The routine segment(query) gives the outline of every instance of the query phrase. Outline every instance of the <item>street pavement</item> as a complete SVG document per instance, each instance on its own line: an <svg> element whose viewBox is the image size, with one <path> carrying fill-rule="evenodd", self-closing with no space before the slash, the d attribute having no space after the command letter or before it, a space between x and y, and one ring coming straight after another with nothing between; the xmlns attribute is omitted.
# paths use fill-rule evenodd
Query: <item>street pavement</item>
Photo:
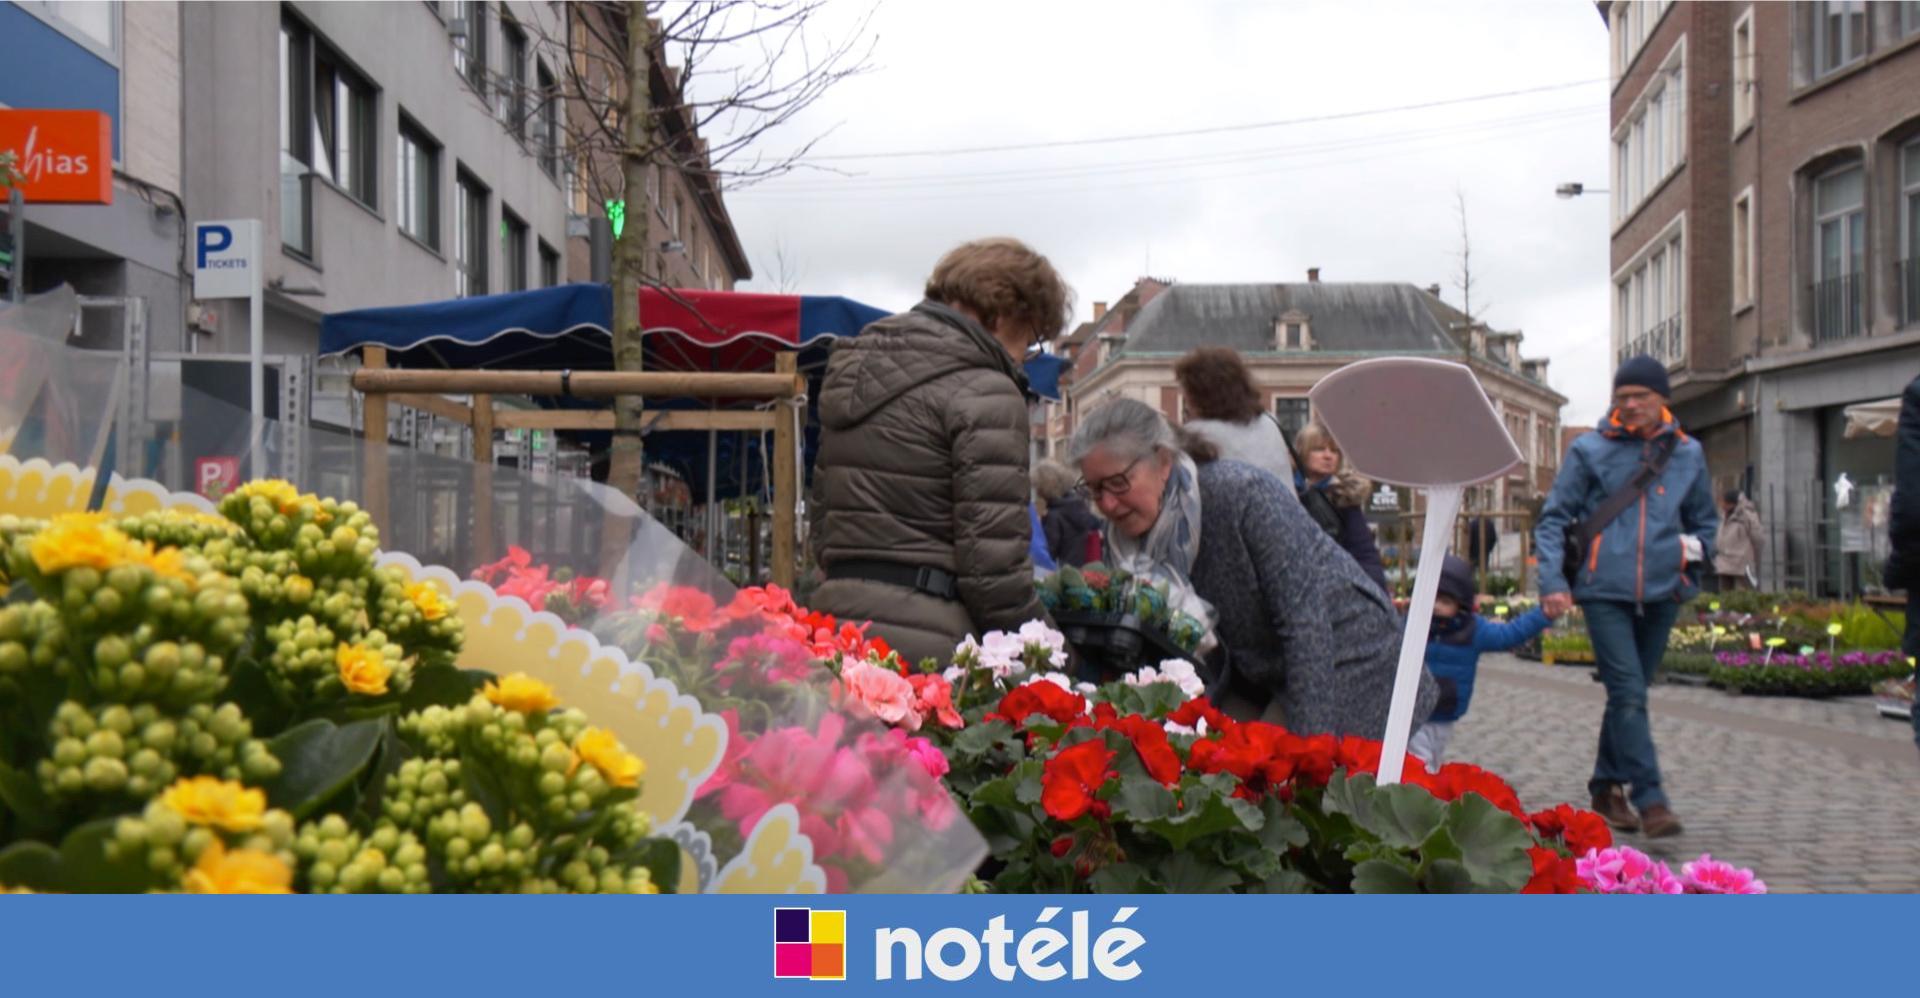
<svg viewBox="0 0 1920 998"><path fill-rule="evenodd" d="M1908 723L1881 718L1866 697L1824 700L1730 695L1715 689L1659 684L1650 693L1651 712L1666 791L1686 830L1681 836L1650 841L1636 834L1616 834L1617 840L1677 866L1704 853L1754 870L1776 892L1920 892L1920 755ZM1587 790L1605 697L1589 666L1548 666L1503 654L1484 655L1469 712L1458 726L1447 759L1475 763L1507 778L1529 809L1565 801L1588 807Z"/></svg>

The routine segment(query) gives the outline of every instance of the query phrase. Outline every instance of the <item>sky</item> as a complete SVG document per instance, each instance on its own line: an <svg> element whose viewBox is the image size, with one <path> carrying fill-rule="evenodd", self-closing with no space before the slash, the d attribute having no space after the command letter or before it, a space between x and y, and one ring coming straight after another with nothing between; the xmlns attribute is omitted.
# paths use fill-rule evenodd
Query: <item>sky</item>
<svg viewBox="0 0 1920 998"><path fill-rule="evenodd" d="M1524 330L1526 355L1550 357L1550 385L1571 399L1562 416L1566 425L1592 425L1609 391L1607 195L1557 199L1558 184L1608 185L1607 31L1593 4L1571 0L1466 3L999 0L831 0L812 26L816 40L848 37L867 15L872 71L841 82L758 143L772 157L818 139L802 169L729 192L728 205L756 273L741 289L846 295L892 311L911 306L932 263L950 246L985 235L1015 235L1048 256L1075 290L1077 320L1148 275L1192 283L1304 281L1311 266L1326 280L1441 283L1445 300L1460 306L1461 198L1470 233L1473 311L1496 328ZM1126 141L1091 141L1197 129L1210 133Z"/></svg>

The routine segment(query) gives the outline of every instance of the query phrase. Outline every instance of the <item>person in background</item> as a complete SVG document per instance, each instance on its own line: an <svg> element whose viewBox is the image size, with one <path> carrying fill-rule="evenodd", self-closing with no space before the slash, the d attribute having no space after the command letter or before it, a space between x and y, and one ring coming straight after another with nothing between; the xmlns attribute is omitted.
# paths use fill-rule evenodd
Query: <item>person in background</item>
<svg viewBox="0 0 1920 998"><path fill-rule="evenodd" d="M1285 483L1293 483L1295 472L1284 434L1277 421L1264 407L1260 391L1239 352L1227 347L1200 347L1183 356L1174 368L1188 414L1182 428L1212 444L1222 459L1238 461L1268 472Z"/></svg>
<svg viewBox="0 0 1920 998"><path fill-rule="evenodd" d="M815 470L810 543L826 577L811 597L810 608L845 619L866 620L908 661L948 657L961 638L991 630L1011 630L1047 615L1037 597L1031 554L1030 425L1021 360L1032 346L1058 335L1070 314L1070 290L1047 259L1017 240L996 237L963 244L941 258L926 283L924 300L905 313L876 321L856 337L835 344L820 394L821 439Z"/></svg>
<svg viewBox="0 0 1920 998"><path fill-rule="evenodd" d="M1613 411L1597 430L1578 437L1570 448L1536 528L1535 541L1543 609L1556 616L1579 602L1607 695L1590 789L1594 810L1616 828L1658 838L1682 833L1663 787L1648 710L1648 692L1682 603L1699 591L1689 566L1707 562L1718 516L1702 447L1682 431L1665 404L1671 388L1663 363L1640 354L1622 363L1613 380ZM1567 529L1585 520L1669 446L1668 457L1635 502L1589 539L1585 550L1568 550ZM1570 586L1565 567L1570 559L1578 571Z"/></svg>
<svg viewBox="0 0 1920 998"><path fill-rule="evenodd" d="M1100 523L1085 499L1075 488L1076 474L1058 461L1046 458L1034 467L1033 481L1044 511L1041 520L1046 548L1057 565L1083 566L1101 558Z"/></svg>
<svg viewBox="0 0 1920 998"><path fill-rule="evenodd" d="M1426 664L1439 686L1439 700L1428 720L1416 729L1407 750L1435 770L1445 762L1445 752L1456 723L1467 713L1473 693L1479 659L1483 652L1511 650L1544 632L1551 619L1541 608L1533 608L1511 622L1499 622L1477 614L1477 596L1472 565L1451 553L1445 557L1426 652Z"/></svg>
<svg viewBox="0 0 1920 998"><path fill-rule="evenodd" d="M1903 648L1907 656L1920 656L1920 377L1915 377L1904 390L1896 431L1895 488L1890 504L1889 529L1891 553L1884 572L1884 583L1891 589L1905 589L1907 602ZM1916 701L1912 715L1916 744L1920 746L1920 701Z"/></svg>
<svg viewBox="0 0 1920 998"><path fill-rule="evenodd" d="M1391 594L1380 553L1364 512L1364 506L1371 492L1371 482L1343 468L1343 455L1332 435L1318 423L1309 423L1295 436L1296 450L1304 467L1297 477L1298 486L1316 490L1329 501L1339 517L1339 529L1335 539L1382 591Z"/></svg>
<svg viewBox="0 0 1920 998"><path fill-rule="evenodd" d="M1722 592L1755 588L1758 553L1764 534L1757 510L1752 503L1738 488L1726 490L1722 498L1722 522L1715 540L1714 567Z"/></svg>
<svg viewBox="0 0 1920 998"><path fill-rule="evenodd" d="M1047 544L1041 517L1037 506L1030 503L1028 507L1030 535L1029 553L1032 561L1036 578L1043 577L1058 570L1058 563L1051 554Z"/></svg>

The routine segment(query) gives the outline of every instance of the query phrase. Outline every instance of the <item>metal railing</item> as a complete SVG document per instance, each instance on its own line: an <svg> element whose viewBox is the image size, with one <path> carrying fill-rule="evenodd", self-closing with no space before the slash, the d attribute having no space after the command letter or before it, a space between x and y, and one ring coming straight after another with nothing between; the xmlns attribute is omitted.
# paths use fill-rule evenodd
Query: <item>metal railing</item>
<svg viewBox="0 0 1920 998"><path fill-rule="evenodd" d="M1630 357L1643 354L1650 356L1671 367L1684 359L1685 349L1683 315L1676 314L1656 324L1640 335L1628 339L1617 351L1616 363L1623 362Z"/></svg>
<svg viewBox="0 0 1920 998"><path fill-rule="evenodd" d="M1816 282L1808 288L1813 309L1813 338L1816 343L1857 337L1864 334L1863 297L1864 285L1858 272L1852 272Z"/></svg>

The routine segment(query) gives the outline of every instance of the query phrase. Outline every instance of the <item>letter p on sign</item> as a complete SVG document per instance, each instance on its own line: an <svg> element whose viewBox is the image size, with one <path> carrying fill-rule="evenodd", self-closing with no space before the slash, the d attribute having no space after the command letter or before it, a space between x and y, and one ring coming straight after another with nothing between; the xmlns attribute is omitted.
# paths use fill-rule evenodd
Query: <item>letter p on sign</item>
<svg viewBox="0 0 1920 998"><path fill-rule="evenodd" d="M201 299L247 298L258 292L260 279L259 222L255 220L202 221L194 225L194 298Z"/></svg>
<svg viewBox="0 0 1920 998"><path fill-rule="evenodd" d="M233 241L231 228L225 225L208 223L199 227L197 232L196 271L208 268L209 255L219 253L228 249Z"/></svg>

